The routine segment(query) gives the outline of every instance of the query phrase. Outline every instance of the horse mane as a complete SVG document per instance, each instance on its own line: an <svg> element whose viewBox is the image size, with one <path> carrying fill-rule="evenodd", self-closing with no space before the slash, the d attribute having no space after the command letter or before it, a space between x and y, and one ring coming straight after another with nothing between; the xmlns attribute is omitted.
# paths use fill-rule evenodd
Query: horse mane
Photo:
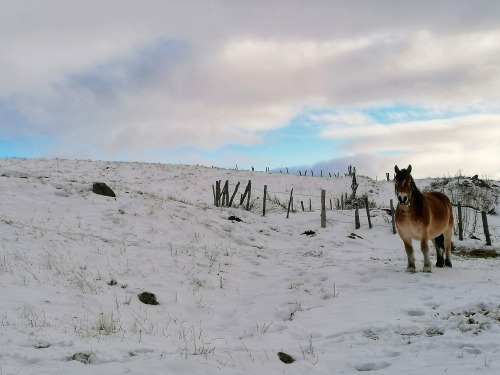
<svg viewBox="0 0 500 375"><path fill-rule="evenodd" d="M410 182L412 190L412 192L413 204L418 208L422 208L423 206L423 195L418 188L415 183L412 177L410 175Z"/></svg>

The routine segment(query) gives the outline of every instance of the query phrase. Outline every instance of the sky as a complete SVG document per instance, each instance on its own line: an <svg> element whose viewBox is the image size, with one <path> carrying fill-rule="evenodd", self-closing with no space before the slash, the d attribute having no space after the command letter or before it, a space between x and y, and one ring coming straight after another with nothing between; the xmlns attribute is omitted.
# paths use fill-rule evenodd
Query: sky
<svg viewBox="0 0 500 375"><path fill-rule="evenodd" d="M493 0L392 1L284 0L231 1L227 0L140 1L118 0L54 1L0 0L0 157L56 158L196 164L239 169L273 170L343 172L352 164L363 175L385 177L385 173L412 163L414 177L474 175L500 180L500 2Z"/></svg>

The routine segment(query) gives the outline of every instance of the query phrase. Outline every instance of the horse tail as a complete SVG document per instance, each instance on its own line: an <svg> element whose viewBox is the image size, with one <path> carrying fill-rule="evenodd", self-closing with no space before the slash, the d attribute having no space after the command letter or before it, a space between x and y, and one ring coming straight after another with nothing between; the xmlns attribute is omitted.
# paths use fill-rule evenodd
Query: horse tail
<svg viewBox="0 0 500 375"><path fill-rule="evenodd" d="M444 236L445 235L441 234L434 239L437 247L443 249L445 248L444 241Z"/></svg>

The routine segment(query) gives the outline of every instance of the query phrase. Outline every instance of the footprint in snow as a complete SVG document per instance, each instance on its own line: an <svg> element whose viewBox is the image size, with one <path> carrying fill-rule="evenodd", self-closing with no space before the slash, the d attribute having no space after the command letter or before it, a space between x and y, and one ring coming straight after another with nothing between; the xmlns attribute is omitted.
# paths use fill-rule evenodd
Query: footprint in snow
<svg viewBox="0 0 500 375"><path fill-rule="evenodd" d="M375 362L368 362L356 365L353 367L358 371L374 371L384 369L392 365L390 363L386 361L377 361Z"/></svg>
<svg viewBox="0 0 500 375"><path fill-rule="evenodd" d="M424 316L425 314L425 312L423 310L419 309L409 309L411 310L406 310L405 312L408 316L415 317Z"/></svg>

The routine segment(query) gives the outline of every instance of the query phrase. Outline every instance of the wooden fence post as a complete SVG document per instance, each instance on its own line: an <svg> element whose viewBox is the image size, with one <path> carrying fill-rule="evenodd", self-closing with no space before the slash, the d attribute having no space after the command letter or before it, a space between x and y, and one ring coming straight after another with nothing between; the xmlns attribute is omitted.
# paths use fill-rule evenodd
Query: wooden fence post
<svg viewBox="0 0 500 375"><path fill-rule="evenodd" d="M305 211L304 206L304 205L303 201L299 202L301 203L301 207L303 212Z"/></svg>
<svg viewBox="0 0 500 375"><path fill-rule="evenodd" d="M356 229L360 229L360 224L359 211L357 207L355 210L355 225Z"/></svg>
<svg viewBox="0 0 500 375"><path fill-rule="evenodd" d="M312 211L312 201L310 197L309 202L309 207L311 213Z"/></svg>
<svg viewBox="0 0 500 375"><path fill-rule="evenodd" d="M370 215L369 204L368 198L369 197L365 196L365 203L367 215L369 227L371 230L372 226L371 219Z"/></svg>
<svg viewBox="0 0 500 375"><path fill-rule="evenodd" d="M233 200L238 190L240 183L241 182L238 182L232 195L229 202L229 207L231 207L232 206Z"/></svg>
<svg viewBox="0 0 500 375"><path fill-rule="evenodd" d="M491 240L488 225L487 219L487 215L485 211L483 211L481 212L482 216L483 228L486 239L486 245L491 246Z"/></svg>
<svg viewBox="0 0 500 375"><path fill-rule="evenodd" d="M322 228L326 228L326 203L325 201L326 197L326 192L325 190L321 190L321 226ZM330 202L331 204L331 201Z"/></svg>
<svg viewBox="0 0 500 375"><path fill-rule="evenodd" d="M241 206L243 203L247 193L248 188L248 184L244 191L244 193L240 195L240 201L239 205Z"/></svg>
<svg viewBox="0 0 500 375"><path fill-rule="evenodd" d="M289 218L290 209L292 205L293 199L293 188L292 188L290 193L290 197L288 205L287 214L287 218Z"/></svg>
<svg viewBox="0 0 500 375"><path fill-rule="evenodd" d="M249 180L248 185L248 196L247 201L246 210L249 211L249 207L251 194L251 180Z"/></svg>
<svg viewBox="0 0 500 375"><path fill-rule="evenodd" d="M266 203L267 189L267 185L264 185L264 189L263 204L263 216L265 216L266 208Z"/></svg>
<svg viewBox="0 0 500 375"><path fill-rule="evenodd" d="M461 202L458 202L458 221L459 239L461 241L463 241L463 232L462 213L462 209Z"/></svg>
<svg viewBox="0 0 500 375"><path fill-rule="evenodd" d="M393 234L396 234L395 218L395 212L393 204L393 200L391 198L390 203L390 205L392 221L392 226Z"/></svg>
<svg viewBox="0 0 500 375"><path fill-rule="evenodd" d="M230 181L226 180L222 192L222 206L230 207L229 206L229 182Z"/></svg>
<svg viewBox="0 0 500 375"><path fill-rule="evenodd" d="M242 205L246 197L250 195L251 185L251 180L249 180L244 192L242 196L241 194L240 205ZM247 211L248 209L248 203L247 205Z"/></svg>
<svg viewBox="0 0 500 375"><path fill-rule="evenodd" d="M220 187L221 181L219 180L217 181L216 182L216 197L215 199L216 203L216 207L219 207L220 205L220 193L221 195Z"/></svg>

